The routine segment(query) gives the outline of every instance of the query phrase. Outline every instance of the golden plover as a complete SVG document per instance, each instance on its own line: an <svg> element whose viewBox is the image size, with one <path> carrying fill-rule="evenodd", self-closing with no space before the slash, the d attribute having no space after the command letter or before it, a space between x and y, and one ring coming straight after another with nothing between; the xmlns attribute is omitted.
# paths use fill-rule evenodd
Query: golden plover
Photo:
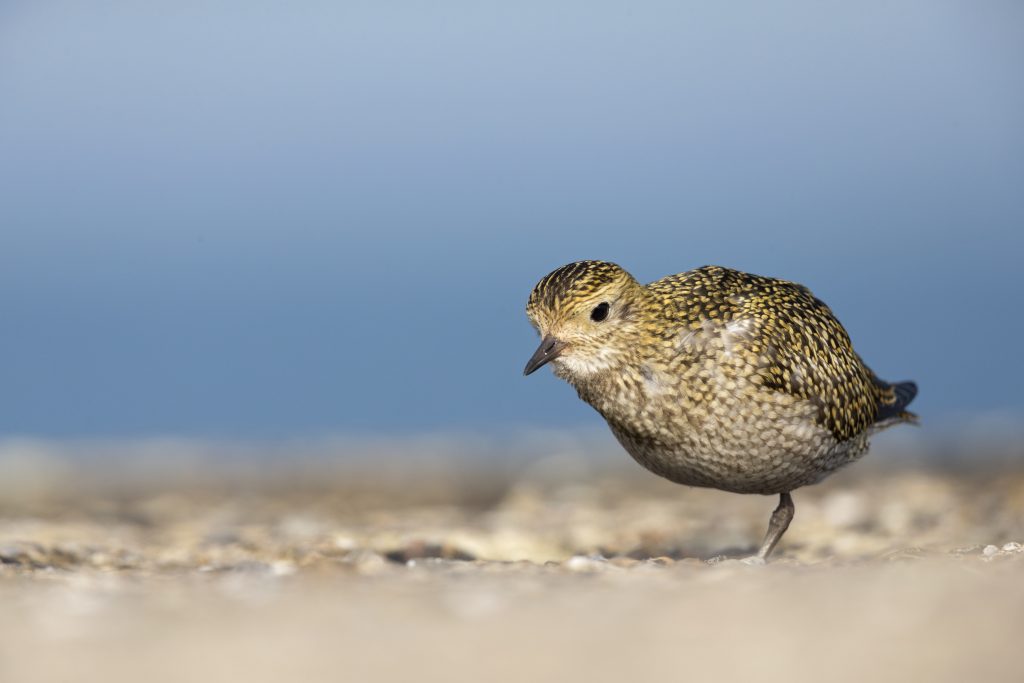
<svg viewBox="0 0 1024 683"><path fill-rule="evenodd" d="M887 383L876 376L855 352L845 330L825 304L799 284L710 265L642 285L617 264L583 260L557 269L539 281L526 304L528 317L543 339L523 370L528 375L547 363L604 417L619 442L636 461L654 473L677 483L743 493L781 495L756 559L765 560L793 520L794 508L790 491L816 482L866 453L870 434L894 424L917 419L905 409L918 391L914 382Z"/></svg>

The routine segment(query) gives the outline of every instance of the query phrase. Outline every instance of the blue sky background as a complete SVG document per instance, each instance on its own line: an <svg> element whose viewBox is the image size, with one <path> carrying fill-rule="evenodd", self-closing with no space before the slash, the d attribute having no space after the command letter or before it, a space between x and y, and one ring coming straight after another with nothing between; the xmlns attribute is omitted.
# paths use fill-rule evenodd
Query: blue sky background
<svg viewBox="0 0 1024 683"><path fill-rule="evenodd" d="M711 262L800 281L833 306L863 355L882 377L919 380L918 411L933 424L977 414L1024 415L1021 300L1024 285L1024 3L923 1L894 3L462 2L8 2L0 4L0 433L45 436L189 435L260 439L331 433L393 433L598 425L598 417L546 371L524 380L520 372L537 341L522 312L532 284L552 268L580 258L614 259L644 281Z"/></svg>

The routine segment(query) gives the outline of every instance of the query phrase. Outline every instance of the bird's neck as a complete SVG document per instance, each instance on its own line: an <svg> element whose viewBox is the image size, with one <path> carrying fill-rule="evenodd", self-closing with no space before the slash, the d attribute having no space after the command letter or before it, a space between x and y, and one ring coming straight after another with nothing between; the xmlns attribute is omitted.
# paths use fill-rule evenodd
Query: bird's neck
<svg viewBox="0 0 1024 683"><path fill-rule="evenodd" d="M639 401L641 388L637 380L642 362L640 357L641 353L637 347L629 346L603 358L584 364L563 363L555 369L555 374L566 381L575 388L580 398L606 416L615 404L629 397Z"/></svg>

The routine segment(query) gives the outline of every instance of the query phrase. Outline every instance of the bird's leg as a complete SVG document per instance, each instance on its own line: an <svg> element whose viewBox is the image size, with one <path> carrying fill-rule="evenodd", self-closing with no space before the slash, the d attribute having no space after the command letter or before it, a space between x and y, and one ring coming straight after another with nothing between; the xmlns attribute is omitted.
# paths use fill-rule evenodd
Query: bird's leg
<svg viewBox="0 0 1024 683"><path fill-rule="evenodd" d="M765 538L756 556L765 561L789 526L794 516L795 507L789 492L781 494L779 504L772 514Z"/></svg>

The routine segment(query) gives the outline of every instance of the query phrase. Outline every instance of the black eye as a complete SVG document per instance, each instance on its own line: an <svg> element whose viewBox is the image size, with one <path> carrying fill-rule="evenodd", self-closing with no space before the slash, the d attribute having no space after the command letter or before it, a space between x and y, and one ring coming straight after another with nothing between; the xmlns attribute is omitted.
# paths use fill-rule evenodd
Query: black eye
<svg viewBox="0 0 1024 683"><path fill-rule="evenodd" d="M602 302L591 311L590 318L595 322L600 322L606 319L609 312L610 304L606 302Z"/></svg>

